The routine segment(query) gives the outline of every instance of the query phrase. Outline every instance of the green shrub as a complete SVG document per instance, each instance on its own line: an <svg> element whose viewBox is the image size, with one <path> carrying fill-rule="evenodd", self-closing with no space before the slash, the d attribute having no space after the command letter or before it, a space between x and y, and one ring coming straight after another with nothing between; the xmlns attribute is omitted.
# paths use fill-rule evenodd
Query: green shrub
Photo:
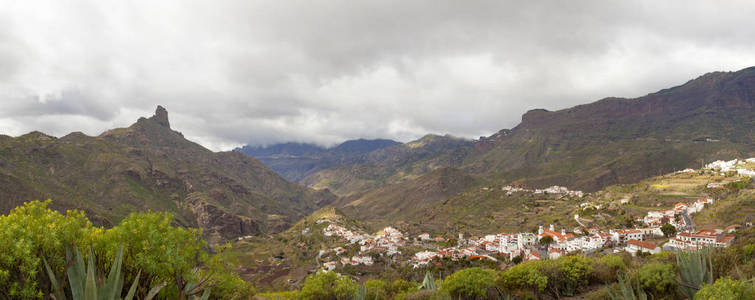
<svg viewBox="0 0 755 300"><path fill-rule="evenodd" d="M564 256L555 261L556 272L549 272L549 284L552 283L555 288L562 294L567 296L571 296L575 294L577 290L588 283L588 275L591 270L591 264L588 258L580 256Z"/></svg>
<svg viewBox="0 0 755 300"><path fill-rule="evenodd" d="M242 299L251 297L254 293L254 288L239 277L229 256L221 249L219 254L211 256L199 230L174 227L172 214L162 213L131 214L115 227L107 230L93 226L81 211L69 211L64 215L47 208L49 201L44 202L32 201L14 209L6 216L0 216L0 295L12 299L36 299L53 292L53 278L61 284L65 279L47 275L64 274L66 263L66 248L71 247L72 253L92 246L95 268L101 270L113 269L119 249L123 246L122 272L125 282L133 282L138 277L137 299L145 299L151 288L163 282L170 284L160 291L160 299L183 299L191 295L201 295L207 286L213 286L213 296L225 299ZM43 256L49 266L49 272L43 265ZM184 291L180 297L179 290ZM202 278L210 279L202 282Z"/></svg>
<svg viewBox="0 0 755 300"><path fill-rule="evenodd" d="M391 297L401 293L409 292L418 290L417 285L419 284L399 279L392 281L388 287L388 295Z"/></svg>
<svg viewBox="0 0 755 300"><path fill-rule="evenodd" d="M755 244L750 244L746 245L742 248L743 254L747 259L751 259L755 253Z"/></svg>
<svg viewBox="0 0 755 300"><path fill-rule="evenodd" d="M666 263L650 263L642 266L639 271L638 275L642 288L657 296L672 294L676 289L677 284L676 281L676 274L674 265Z"/></svg>
<svg viewBox="0 0 755 300"><path fill-rule="evenodd" d="M624 272L627 268L627 264L624 257L619 255L606 255L592 261L591 270L589 276L590 283L601 283L605 284L615 282L617 281L617 274L620 272Z"/></svg>
<svg viewBox="0 0 755 300"><path fill-rule="evenodd" d="M475 267L473 268L463 269L452 274L444 280L441 289L449 294L454 298L475 299L481 299L485 298L487 289L494 286L496 278L496 273L492 270Z"/></svg>
<svg viewBox="0 0 755 300"><path fill-rule="evenodd" d="M496 281L497 285L503 289L512 292L522 289L525 290L531 290L537 296L544 291L548 283L548 278L540 272L539 268L540 262L529 262L517 265L516 265L501 273L499 275Z"/></svg>
<svg viewBox="0 0 755 300"><path fill-rule="evenodd" d="M198 293L204 287L197 287L190 291L182 292L191 281L197 281L207 271L195 268L207 262L210 254L205 250L207 246L199 230L172 226L173 216L168 213L133 213L122 220L120 224L105 232L97 244L101 250L105 252L111 260L119 246L124 242L124 270L127 279L131 279L137 272L142 271L140 286L151 287L158 283L165 282L169 284L162 295L178 299L183 299L182 294Z"/></svg>
<svg viewBox="0 0 755 300"><path fill-rule="evenodd" d="M727 300L750 299L755 299L755 288L753 287L753 283L739 280L733 280L727 277L718 279L714 284L703 284L700 290L695 294L694 299L697 300Z"/></svg>
<svg viewBox="0 0 755 300"><path fill-rule="evenodd" d="M306 278L302 287L298 295L299 299L314 300L347 299L351 299L357 292L357 285L352 279L347 276L339 274L330 271L328 272L319 272L311 275Z"/></svg>
<svg viewBox="0 0 755 300"><path fill-rule="evenodd" d="M0 294L13 298L29 299L34 298L41 298L44 293L50 292L50 282L43 268L42 257L46 258L52 270L56 274L62 273L66 264L65 249L68 244L82 250L103 232L101 228L95 228L80 210L67 211L66 216L47 208L51 200L45 202L35 201L28 202L14 209L6 216L0 216Z"/></svg>
<svg viewBox="0 0 755 300"><path fill-rule="evenodd" d="M364 285L366 289L366 299L389 299L389 293L388 291L389 283L379 280L368 280Z"/></svg>

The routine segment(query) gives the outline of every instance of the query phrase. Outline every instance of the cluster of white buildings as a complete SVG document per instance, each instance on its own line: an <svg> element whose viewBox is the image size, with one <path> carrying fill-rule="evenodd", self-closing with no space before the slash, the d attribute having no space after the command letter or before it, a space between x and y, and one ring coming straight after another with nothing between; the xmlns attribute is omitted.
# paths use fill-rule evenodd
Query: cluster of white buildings
<svg viewBox="0 0 755 300"><path fill-rule="evenodd" d="M544 229L541 225L538 231L538 241L546 236L550 236L554 242L549 245L548 254L550 258L556 258L566 253L581 252L590 253L598 250L610 243L618 245L622 244L631 239L641 239L645 236L643 231L634 229L624 230L617 230L601 231L596 228L592 228L588 229L585 235L577 236L571 233L567 233L564 228L559 232L555 231L552 224L548 229Z"/></svg>
<svg viewBox="0 0 755 300"><path fill-rule="evenodd" d="M683 250L695 249L701 247L729 247L734 239L734 235L728 234L724 230L716 229L712 229L710 230L701 230L693 233L689 232L680 232L674 238L670 239L666 245L672 248Z"/></svg>
<svg viewBox="0 0 755 300"><path fill-rule="evenodd" d="M344 257L340 259L341 264L345 266L346 265L361 265L359 264L368 265L372 265L374 262L372 257L370 256L365 255L363 256L353 256L350 258Z"/></svg>
<svg viewBox="0 0 755 300"><path fill-rule="evenodd" d="M736 159L728 161L723 161L719 160L705 165L705 169L708 169L722 173L732 172L736 172L738 176L749 177L755 177L755 170L745 168L745 163L755 163L755 158L747 158L749 159L742 160Z"/></svg>
<svg viewBox="0 0 755 300"><path fill-rule="evenodd" d="M692 215L704 210L706 204L712 204L714 200L711 198L706 198L704 199L699 199L693 203L689 204L679 202L671 209L660 211L650 211L643 218L635 220L641 222L647 226L654 227L659 227L667 223L671 224L679 230L688 226L686 218L680 216L684 214Z"/></svg>
<svg viewBox="0 0 755 300"><path fill-rule="evenodd" d="M348 265L372 265L374 262L372 257L363 253L372 252L384 253L389 256L400 254L399 247L405 246L406 240L404 235L398 230L392 227L386 227L378 234L374 236L354 232L336 224L330 224L322 230L324 235L329 237L334 236L340 237L346 240L351 244L360 244L359 256L345 257L340 258L340 263L345 266ZM327 262L323 264L323 270L331 270L335 268L336 262ZM331 250L339 256L345 253L346 249L342 247L337 247Z"/></svg>
<svg viewBox="0 0 755 300"><path fill-rule="evenodd" d="M363 234L357 233L347 229L339 225L334 224L330 224L325 228L323 230L323 234L329 237L333 236L337 236L346 239L350 244L359 243L367 239L369 237Z"/></svg>
<svg viewBox="0 0 755 300"><path fill-rule="evenodd" d="M538 189L530 190L532 189L521 188L510 186L505 186L501 189L509 196L517 192L530 192L536 194L560 194L564 196L583 198L585 193L581 191L572 191L565 187L559 186L553 186L543 189Z"/></svg>
<svg viewBox="0 0 755 300"><path fill-rule="evenodd" d="M436 258L440 259L443 258L450 258L451 260L468 259L477 259L484 258L494 260L496 259L487 255L481 254L477 251L480 251L478 247L474 246L469 246L465 247L454 247L439 249L436 251L423 251L415 253L411 260L413 267L416 268L426 265Z"/></svg>
<svg viewBox="0 0 755 300"><path fill-rule="evenodd" d="M435 251L423 251L416 253L412 259L412 264L415 268L426 265L435 258L450 258L451 260L468 259L487 259L495 261L498 260L490 255L502 255L511 258L518 256L525 258L529 257L537 242L537 237L532 233L516 233L514 234L503 233L486 235L482 238L463 239L462 235L459 236L460 240L459 247L451 247L439 249ZM440 239L433 239L428 236L430 235L425 233L418 236L418 239L422 241L437 241ZM535 254L539 260L539 254L535 253Z"/></svg>
<svg viewBox="0 0 755 300"><path fill-rule="evenodd" d="M366 240L360 241L360 252L384 252L387 256L392 256L396 254L401 254L398 248L405 245L406 239L400 231L392 227L387 227L382 230L383 231L374 237L370 237Z"/></svg>

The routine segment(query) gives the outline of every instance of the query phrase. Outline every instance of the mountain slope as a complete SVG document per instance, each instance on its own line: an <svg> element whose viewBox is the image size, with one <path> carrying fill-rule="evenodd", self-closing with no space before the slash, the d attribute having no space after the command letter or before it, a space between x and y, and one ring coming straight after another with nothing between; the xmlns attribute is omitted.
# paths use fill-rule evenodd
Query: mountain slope
<svg viewBox="0 0 755 300"><path fill-rule="evenodd" d="M445 167L433 171L426 175L419 178L373 190L353 200L346 198L338 199L347 203L343 204L343 212L377 227L390 225L403 220L407 220L422 214L430 208L478 183L483 181L473 177L455 168Z"/></svg>
<svg viewBox="0 0 755 300"><path fill-rule="evenodd" d="M719 72L707 74L680 86L634 99L611 98L592 103L554 112L536 109L522 116L522 123L506 134L491 136L492 149L465 166L466 170L485 173L496 173L509 180L525 179L525 183L566 185L588 190L595 190L611 184L629 182L666 172L699 164L701 159L730 158L751 153L755 150L755 67L735 72Z"/></svg>
<svg viewBox="0 0 755 300"><path fill-rule="evenodd" d="M490 179L536 187L559 185L581 190L593 191L612 184L632 182L640 179L698 165L701 160L722 159L749 156L755 152L755 67L735 72L715 72L704 75L683 85L634 99L612 98L553 112L541 109L532 110L523 115L521 124L512 129L504 129L489 137L450 148L436 149L418 156L385 155L383 163L366 163L321 171L310 176L301 182L316 188L329 188L338 194L344 195L355 190L362 192L370 188L377 188L398 182L397 180L373 181L365 188L343 186L354 186L353 180L363 174L380 174L380 178L403 178L406 169L412 169L415 178L440 167L457 167L470 174L480 175ZM418 170L411 166L434 166ZM443 159L452 153L454 159Z"/></svg>
<svg viewBox="0 0 755 300"><path fill-rule="evenodd" d="M327 189L340 196L355 196L370 190L392 184L402 183L419 177L439 168L446 167L460 166L470 150L471 142L467 140L450 136L427 135L420 139L404 144L384 148L366 154L363 163L346 165L317 172L303 179L301 183L317 189Z"/></svg>
<svg viewBox="0 0 755 300"><path fill-rule="evenodd" d="M53 198L53 207L59 209L82 208L100 224L113 224L130 212L148 210L174 212L182 225L200 227L215 240L219 240L271 231L279 231L317 208L334 200L333 196L326 192L316 192L287 181L254 159L235 152L215 153L183 138L181 133L171 130L166 109L159 107L153 117L140 119L130 127L110 130L96 137L73 133L59 139L36 132L14 138L6 136L0 137L0 209L3 213L27 200Z"/></svg>
<svg viewBox="0 0 755 300"><path fill-rule="evenodd" d="M321 170L336 167L364 162L364 154L387 147L401 144L393 140L381 139L369 140L360 139L356 140L350 140L331 148L326 148L312 144L292 143L277 144L264 147L255 147L245 146L234 150L256 158L288 180L299 181L309 175Z"/></svg>

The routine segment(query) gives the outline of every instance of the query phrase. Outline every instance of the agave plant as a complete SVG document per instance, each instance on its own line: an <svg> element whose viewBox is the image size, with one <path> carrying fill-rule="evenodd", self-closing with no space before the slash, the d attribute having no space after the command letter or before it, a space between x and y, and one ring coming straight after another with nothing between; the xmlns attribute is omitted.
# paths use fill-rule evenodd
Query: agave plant
<svg viewBox="0 0 755 300"><path fill-rule="evenodd" d="M613 290L608 292L612 300L646 300L648 299L647 295L641 287L638 281L635 285L630 278L624 274L620 274L618 278L618 285L622 294L614 294Z"/></svg>
<svg viewBox="0 0 755 300"><path fill-rule="evenodd" d="M436 284L434 278L434 277L431 272L427 271L426 273L421 286L418 288L421 290L430 290L434 291L437 290Z"/></svg>
<svg viewBox="0 0 755 300"><path fill-rule="evenodd" d="M682 293L691 300L704 283L713 284L713 280L712 253L710 248L703 248L696 251L679 252L676 258L680 274L680 279L679 286Z"/></svg>
<svg viewBox="0 0 755 300"><path fill-rule="evenodd" d="M80 252L74 248L74 253L72 256L70 249L66 249L66 255L69 265L66 269L72 300L132 300L137 289L140 273L138 273L125 298L121 298L124 280L121 272L123 247L121 246L118 251L107 278L103 279L97 272L96 266L94 262L94 254L92 248L89 249L89 254L86 266ZM51 282L54 292L50 295L52 299L59 300L66 300L66 295L56 276L45 259L43 258L44 265ZM151 300L167 284L163 283L150 290L145 300Z"/></svg>
<svg viewBox="0 0 755 300"><path fill-rule="evenodd" d="M366 300L367 289L365 285L362 285L357 287L357 292L354 296L354 300ZM377 300L377 295L376 298Z"/></svg>

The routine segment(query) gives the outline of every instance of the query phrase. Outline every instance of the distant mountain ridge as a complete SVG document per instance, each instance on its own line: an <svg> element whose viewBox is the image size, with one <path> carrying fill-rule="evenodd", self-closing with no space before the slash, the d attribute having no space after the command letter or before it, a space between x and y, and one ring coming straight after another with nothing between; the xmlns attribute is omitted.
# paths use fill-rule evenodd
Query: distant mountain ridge
<svg viewBox="0 0 755 300"><path fill-rule="evenodd" d="M346 141L333 147L328 148L313 144L292 142L259 147L245 146L233 150L256 158L288 180L297 182L309 175L325 169L364 162L364 154L384 148L402 144L396 141L385 139L358 139Z"/></svg>
<svg viewBox="0 0 755 300"><path fill-rule="evenodd" d="M316 209L335 200L333 195L324 191L317 192L287 181L255 159L235 152L213 152L184 138L182 134L170 128L167 110L158 106L154 116L140 119L129 127L109 130L96 137L74 132L59 139L36 131L19 137L0 136L0 212L4 213L25 201L53 199L52 207L56 209L82 209L99 224L106 225L116 223L130 212L148 210L173 212L177 222L185 226L202 228L212 241L221 241L243 235L251 235L280 231Z"/></svg>
<svg viewBox="0 0 755 300"><path fill-rule="evenodd" d="M479 191L487 186L511 185L538 188L559 185L575 190L596 191L610 185L632 183L647 178L691 167L699 167L702 161L755 156L755 67L735 72L716 72L703 75L682 85L633 99L610 98L557 111L534 109L524 114L519 125L478 140L444 144L445 137L434 136L372 152L367 156L373 158L363 163L322 170L309 176L300 182L317 189L327 189L342 197L335 204L355 218L379 225L400 221L414 222L419 220L412 216L423 215L432 210L437 221L445 220L442 212L454 211L467 213L463 218L486 219L489 212L472 207L498 207L502 199L490 198ZM454 174L455 180L438 174ZM529 205L525 203L509 203L513 205ZM405 203L417 204L406 208Z"/></svg>
<svg viewBox="0 0 755 300"><path fill-rule="evenodd" d="M418 176L443 167L456 167L468 173L496 180L537 187L559 185L591 191L613 184L631 182L651 176L696 165L703 159L729 158L755 153L755 66L735 72L715 72L706 74L679 86L663 90L634 99L608 98L595 102L557 111L538 109L530 110L522 116L522 123L511 129L504 129L493 135L450 149L444 149L407 160L384 158L385 163L377 164L368 163L320 171L303 180L309 186L329 189L343 195L367 191L357 186L343 187L364 173L383 173L384 179L401 175L407 166L429 166ZM389 181L375 188L396 182ZM451 152L453 159L447 159Z"/></svg>

